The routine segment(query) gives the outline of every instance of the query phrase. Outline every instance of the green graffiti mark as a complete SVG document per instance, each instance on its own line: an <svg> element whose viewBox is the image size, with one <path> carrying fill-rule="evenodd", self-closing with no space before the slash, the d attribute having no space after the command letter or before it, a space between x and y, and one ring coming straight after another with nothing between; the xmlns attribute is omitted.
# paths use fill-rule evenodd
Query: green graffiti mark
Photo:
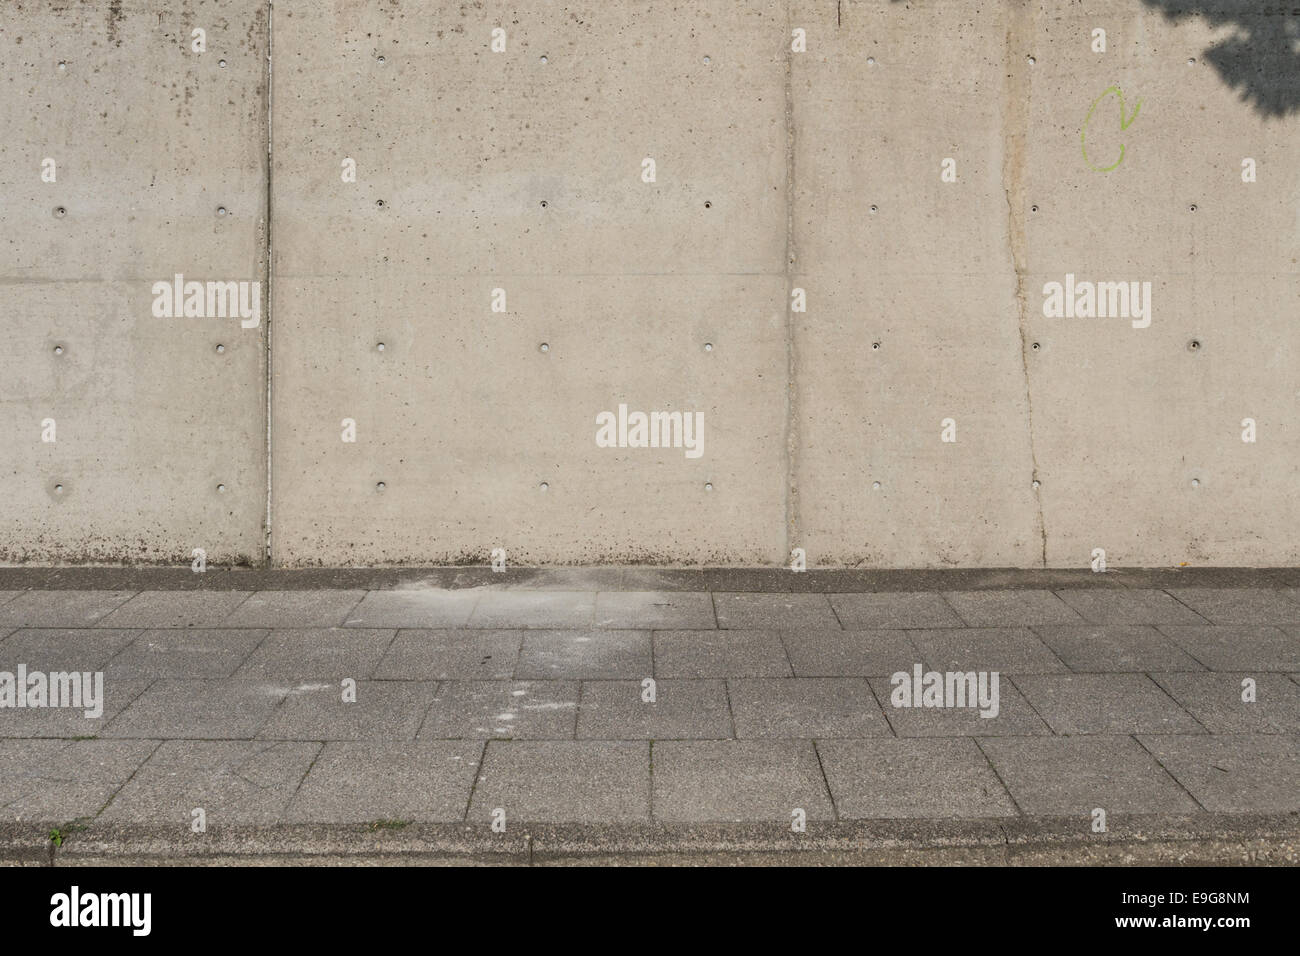
<svg viewBox="0 0 1300 956"><path fill-rule="evenodd" d="M1086 134L1089 124L1094 112L1103 99L1113 93L1118 97L1120 112L1120 131L1126 130L1136 118L1142 103L1141 99L1136 103L1131 115L1125 117L1124 95L1118 86L1110 86L1092 103L1080 133L1081 145L1084 158L1089 167L1097 171L1107 172L1115 169L1122 163L1125 153L1125 146L1121 143L1119 158L1110 166L1101 167L1094 165L1088 157L1086 143Z"/></svg>

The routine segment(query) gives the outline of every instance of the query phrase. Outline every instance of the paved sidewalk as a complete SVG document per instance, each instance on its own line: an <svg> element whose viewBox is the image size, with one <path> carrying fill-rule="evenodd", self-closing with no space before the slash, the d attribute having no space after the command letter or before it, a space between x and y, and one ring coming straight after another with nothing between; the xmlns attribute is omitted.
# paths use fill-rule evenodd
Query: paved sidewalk
<svg viewBox="0 0 1300 956"><path fill-rule="evenodd" d="M1130 587L1077 578L1055 587L1053 573L1012 572L948 591L933 574L915 591L688 590L691 572L677 572L671 589L618 589L626 573L612 568L496 584L479 574L471 587L430 587L438 575L412 572L388 588L290 587L257 571L193 589L120 587L130 572L80 573L79 588L17 586L29 571L1 573L0 674L9 673L102 672L102 716L69 707L0 707L0 836L10 855L45 852L51 828L67 837L57 852L114 855L405 853L535 854L539 839L597 854L820 849L853 855L875 850L1004 852L1007 846L1075 848L1166 841L1225 862L1246 853L1294 863L1300 824L1300 591L1269 572L1232 574L1230 586ZM895 706L893 674L929 671L998 675L996 716L972 706ZM1097 809L1105 812L1106 831L1093 831ZM190 827L201 807L207 832Z"/></svg>

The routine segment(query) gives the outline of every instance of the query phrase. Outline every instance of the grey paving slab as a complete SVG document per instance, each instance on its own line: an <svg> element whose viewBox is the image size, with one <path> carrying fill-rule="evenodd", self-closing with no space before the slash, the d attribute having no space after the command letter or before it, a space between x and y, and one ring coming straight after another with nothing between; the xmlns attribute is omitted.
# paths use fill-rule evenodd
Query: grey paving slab
<svg viewBox="0 0 1300 956"><path fill-rule="evenodd" d="M0 670L13 671L17 665L24 664L30 670L50 671L59 670L93 671L102 670L114 656L139 636L142 632L130 629L64 628L24 628L16 631L0 642Z"/></svg>
<svg viewBox="0 0 1300 956"><path fill-rule="evenodd" d="M653 703L642 700L643 688L640 681L585 681L581 691L577 727L577 738L612 740L729 738L733 736L725 682L718 680L658 680L655 686L655 699Z"/></svg>
<svg viewBox="0 0 1300 956"><path fill-rule="evenodd" d="M1211 737L1143 736L1138 739L1207 811L1225 813L1300 813L1300 737L1289 735L1224 735Z"/></svg>
<svg viewBox="0 0 1300 956"><path fill-rule="evenodd" d="M487 739L573 739L575 735L580 684L575 681L448 681L440 685L419 732L419 739L446 738Z"/></svg>
<svg viewBox="0 0 1300 956"><path fill-rule="evenodd" d="M424 741L409 743L326 743L283 815L291 823L414 822L456 822L464 818L483 747L482 741Z"/></svg>
<svg viewBox="0 0 1300 956"><path fill-rule="evenodd" d="M138 635L111 659L104 668L106 675L149 678L220 678L232 676L240 665L270 632L264 629L211 629L203 628L183 629L165 628L130 633ZM94 629L93 634L110 633L102 629Z"/></svg>
<svg viewBox="0 0 1300 956"><path fill-rule="evenodd" d="M1035 630L1044 643L1072 670L1078 672L1139 672L1204 670L1203 666L1155 628L1148 625L1084 625L1080 626L1037 626Z"/></svg>
<svg viewBox="0 0 1300 956"><path fill-rule="evenodd" d="M717 619L719 627L748 629L761 628L773 629L834 628L841 626L825 594L788 593L718 592L713 595Z"/></svg>
<svg viewBox="0 0 1300 956"><path fill-rule="evenodd" d="M176 843L204 837L191 831L193 809L203 809L208 830L235 825L269 825L280 821L286 808L322 745L308 742L263 742L166 740L121 789L98 819L106 823L175 824Z"/></svg>
<svg viewBox="0 0 1300 956"><path fill-rule="evenodd" d="M790 831L795 809L803 810L806 821L834 819L834 813L813 742L805 740L753 741L729 740L721 741L656 741L653 746L653 811L655 819L667 823L732 822L770 823L773 828Z"/></svg>
<svg viewBox="0 0 1300 956"><path fill-rule="evenodd" d="M1163 626L1159 629L1191 655L1211 670L1220 671L1257 670L1274 671L1290 671L1300 668L1300 630L1268 626L1229 625L1188 627Z"/></svg>
<svg viewBox="0 0 1300 956"><path fill-rule="evenodd" d="M253 738L270 717L291 687L262 681L171 679L156 681L105 728L100 735L111 738L128 738L229 740Z"/></svg>
<svg viewBox="0 0 1300 956"><path fill-rule="evenodd" d="M102 690L98 707L89 708L92 714L99 711L99 716L87 716L87 707L0 707L0 738L83 738L103 734L111 721L150 686L150 680L126 678L111 678L105 675L102 682Z"/></svg>
<svg viewBox="0 0 1300 956"><path fill-rule="evenodd" d="M0 740L0 820L59 824L96 814L157 746L156 741L126 741Z"/></svg>
<svg viewBox="0 0 1300 956"><path fill-rule="evenodd" d="M1083 832L1090 832L1092 811L1098 807L1108 814L1185 814L1198 812L1198 805L1135 740L1128 736L1089 736L1085 737L1015 737L981 738L978 742L1021 811L1029 816L1078 816Z"/></svg>
<svg viewBox="0 0 1300 956"><path fill-rule="evenodd" d="M1168 590L1170 594L1214 624L1300 624L1300 605L1276 590L1263 588L1181 588Z"/></svg>
<svg viewBox="0 0 1300 956"><path fill-rule="evenodd" d="M145 628L180 627L217 627L250 596L250 592L209 590L195 591L142 591L98 621L97 626Z"/></svg>
<svg viewBox="0 0 1300 956"><path fill-rule="evenodd" d="M411 681L358 681L355 686L355 699L347 702L339 682L306 685L291 689L278 708L256 735L261 739L347 741L413 741L423 718L435 696L436 684Z"/></svg>
<svg viewBox="0 0 1300 956"><path fill-rule="evenodd" d="M1201 733L1205 730L1146 674L1077 674L1073 675L1024 675L1014 677L1015 685L1056 734Z"/></svg>
<svg viewBox="0 0 1300 956"><path fill-rule="evenodd" d="M38 628L79 628L93 625L134 596L134 591L65 590L29 590L0 605L0 625L24 626Z"/></svg>
<svg viewBox="0 0 1300 956"><path fill-rule="evenodd" d="M1050 590L1015 589L1005 590L950 591L943 594L966 625L981 627L1000 626L1011 627L1025 627L1035 625L1083 623L1082 617Z"/></svg>
<svg viewBox="0 0 1300 956"><path fill-rule="evenodd" d="M1188 673L1156 674L1152 676L1175 700L1213 734L1247 733L1300 733L1300 687L1283 675L1264 673L1256 674L1236 673ZM1254 681L1254 701L1243 701L1243 682L1246 678Z"/></svg>
<svg viewBox="0 0 1300 956"><path fill-rule="evenodd" d="M946 627L960 627L964 622L938 592L888 592L884 593L846 593L829 595L830 602L842 626L847 629Z"/></svg>
<svg viewBox="0 0 1300 956"><path fill-rule="evenodd" d="M836 677L889 675L900 670L908 670L921 659L919 651L910 639L910 632L899 630L851 630L810 628L780 633L796 677Z"/></svg>
<svg viewBox="0 0 1300 956"><path fill-rule="evenodd" d="M892 732L865 678L788 678L784 679L740 679L728 681L737 738L831 738L887 736Z"/></svg>
<svg viewBox="0 0 1300 956"><path fill-rule="evenodd" d="M711 630L662 630L653 633L653 665L656 678L786 677L793 673L779 632L770 630L715 629Z"/></svg>
<svg viewBox="0 0 1300 956"><path fill-rule="evenodd" d="M650 818L650 745L648 741L489 741L475 786L468 817L471 822L488 824L496 807L504 810L507 832L525 823L618 823L647 822Z"/></svg>
<svg viewBox="0 0 1300 956"><path fill-rule="evenodd" d="M684 629L713 629L717 627L711 594L707 592L619 591L605 591L597 594L594 623L597 628Z"/></svg>
<svg viewBox="0 0 1300 956"><path fill-rule="evenodd" d="M358 680L371 678L397 632L388 629L333 628L329 629L297 629L273 630L246 659L236 672L235 677L246 680L306 681L311 680L337 681L346 678Z"/></svg>
<svg viewBox="0 0 1300 956"><path fill-rule="evenodd" d="M376 678L395 680L449 680L469 679L482 680L507 679L514 675L523 635L520 630L476 630L466 629L432 630L411 629L399 631L374 671Z"/></svg>
<svg viewBox="0 0 1300 956"><path fill-rule="evenodd" d="M900 737L955 736L1051 734L1050 728L1033 710L1011 681L999 674L997 685L997 706L983 709L994 716L982 717L976 691L975 706L951 707L895 706L894 699L904 700L895 693L896 685L891 678L870 678L870 683L895 734ZM986 685L991 693L993 685L990 678Z"/></svg>
<svg viewBox="0 0 1300 956"><path fill-rule="evenodd" d="M481 587L455 590L435 588L414 588L399 590L369 591L348 616L346 626L369 627L425 628L457 628L465 626L475 606L485 591Z"/></svg>
<svg viewBox="0 0 1300 956"><path fill-rule="evenodd" d="M1063 589L1056 592L1061 599L1079 613L1086 622L1097 624L1159 624L1192 625L1207 623L1204 619L1165 592L1157 590L1071 589Z"/></svg>
<svg viewBox="0 0 1300 956"><path fill-rule="evenodd" d="M974 741L965 739L904 740L884 738L876 739L818 741L817 747L840 819L941 817L946 819L1016 816L1016 808Z"/></svg>
<svg viewBox="0 0 1300 956"><path fill-rule="evenodd" d="M4 605L15 598L20 594L25 593L21 590L0 590L0 606Z"/></svg>
<svg viewBox="0 0 1300 956"><path fill-rule="evenodd" d="M996 670L1004 674L1066 673L1068 669L1052 650L1029 628L959 628L952 629L911 631L909 635L928 670L947 671Z"/></svg>
<svg viewBox="0 0 1300 956"><path fill-rule="evenodd" d="M224 627L325 628L342 626L366 594L363 590L316 589L312 590L273 590L256 592L234 610L222 623Z"/></svg>
<svg viewBox="0 0 1300 956"><path fill-rule="evenodd" d="M491 590L484 592L467 622L467 627L502 628L588 628L592 626L595 612L596 593L587 591L520 590Z"/></svg>
<svg viewBox="0 0 1300 956"><path fill-rule="evenodd" d="M649 631L627 630L560 630L556 631L526 631L524 635L515 674L518 679L603 679L634 678L639 680L653 675L651 635Z"/></svg>

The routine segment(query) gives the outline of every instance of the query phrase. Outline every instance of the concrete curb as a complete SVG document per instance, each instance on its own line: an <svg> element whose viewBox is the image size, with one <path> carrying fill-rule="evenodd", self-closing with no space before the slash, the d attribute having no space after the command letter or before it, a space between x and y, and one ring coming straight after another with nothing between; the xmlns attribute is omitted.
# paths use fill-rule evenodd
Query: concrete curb
<svg viewBox="0 0 1300 956"><path fill-rule="evenodd" d="M313 824L214 828L205 834L191 834L175 826L91 826L68 833L61 846L53 849L47 834L60 824L5 824L0 827L0 863L46 865L324 863L418 863L459 862L472 864L706 862L716 863L769 862L787 864L1134 864L1300 865L1300 814L1112 818L1110 832L1093 835L1085 819L1015 818L1004 820L935 821L883 820L810 824L806 834L787 833L767 824L512 825L508 834L493 834L484 825L450 824Z"/></svg>

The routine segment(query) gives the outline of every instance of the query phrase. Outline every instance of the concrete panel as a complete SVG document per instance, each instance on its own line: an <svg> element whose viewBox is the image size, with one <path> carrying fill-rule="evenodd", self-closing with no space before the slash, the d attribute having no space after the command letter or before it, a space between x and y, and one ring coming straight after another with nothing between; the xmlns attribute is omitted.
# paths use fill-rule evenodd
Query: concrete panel
<svg viewBox="0 0 1300 956"><path fill-rule="evenodd" d="M785 104L780 40L785 12L759 0L713 0L686 17L668 3L609 3L578 10L555 5L299 4L275 8L274 173L275 177L274 560L282 565L486 562L491 548L506 547L510 562L771 564L784 558L785 298ZM632 410L704 414L703 455L689 458L684 449L596 447L597 414ZM356 443L341 440L345 417L357 424ZM496 27L506 30L504 53L490 49ZM344 182L343 160L356 160L356 182ZM655 160L655 182L643 182L643 159ZM505 290L505 311L493 313L493 289Z"/></svg>
<svg viewBox="0 0 1300 956"><path fill-rule="evenodd" d="M266 483L264 307L266 200L266 5L252 0L187 3L183 10L159 3L10 4L0 28L0 129L0 327L6 346L0 353L0 480L0 562L188 562L193 548L205 548L209 562L244 563L263 560ZM248 282L249 304L257 303L258 326L242 329L240 318L156 317L153 283L172 282L178 272L191 281ZM193 28L205 30L206 52L191 49Z"/></svg>

